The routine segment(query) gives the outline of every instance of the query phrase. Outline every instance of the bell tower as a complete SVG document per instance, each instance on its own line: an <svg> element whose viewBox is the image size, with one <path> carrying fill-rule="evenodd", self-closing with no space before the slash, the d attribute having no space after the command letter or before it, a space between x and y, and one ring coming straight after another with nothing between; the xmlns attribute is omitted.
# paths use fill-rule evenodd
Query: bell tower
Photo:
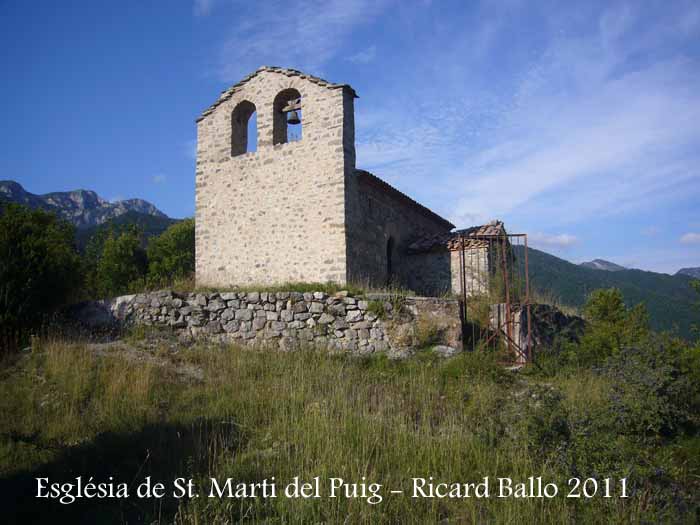
<svg viewBox="0 0 700 525"><path fill-rule="evenodd" d="M197 124L196 207L196 279L198 285L220 287L282 284L292 282L334 282L345 285L348 278L346 226L346 194L353 183L355 163L354 128L354 90L346 84L335 84L289 69L262 67L227 90L199 118ZM248 152L248 140L243 140L252 113L257 115L257 150Z"/></svg>

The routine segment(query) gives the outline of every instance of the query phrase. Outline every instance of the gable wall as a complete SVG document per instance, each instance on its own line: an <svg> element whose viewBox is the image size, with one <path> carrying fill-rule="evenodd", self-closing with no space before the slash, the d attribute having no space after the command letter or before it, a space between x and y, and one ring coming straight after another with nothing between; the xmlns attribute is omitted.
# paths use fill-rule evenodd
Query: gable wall
<svg viewBox="0 0 700 525"><path fill-rule="evenodd" d="M198 122L196 185L196 279L199 286L274 284L295 281L345 283L347 279L345 215L345 179L354 168L354 137L344 120L344 112L352 109L352 95L344 89L329 89L300 78L264 71L247 82L228 100L222 103L210 114ZM302 141L272 145L273 99L285 88L294 88L302 94ZM231 157L231 115L236 105L245 99L256 105L258 134L257 151Z"/></svg>

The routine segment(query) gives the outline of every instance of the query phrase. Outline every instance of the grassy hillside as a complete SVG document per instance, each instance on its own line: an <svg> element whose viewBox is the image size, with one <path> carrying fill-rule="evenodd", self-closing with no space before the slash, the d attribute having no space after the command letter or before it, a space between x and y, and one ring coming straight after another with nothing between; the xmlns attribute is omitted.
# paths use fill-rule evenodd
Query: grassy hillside
<svg viewBox="0 0 700 525"><path fill-rule="evenodd" d="M697 299L689 284L692 278L685 275L670 275L631 269L621 270L613 272L590 269L572 263L538 250L530 248L528 254L531 282L533 287L546 295L552 295L564 304L579 307L584 304L589 293L595 289L615 287L621 290L628 305L644 302L650 314L652 327L657 330L670 330L677 326L680 335L686 337L690 336L690 327L693 322L699 323L699 313L693 309L693 303ZM522 260L522 247L516 247L520 260Z"/></svg>
<svg viewBox="0 0 700 525"><path fill-rule="evenodd" d="M44 523L60 517L67 523L532 523L626 523L693 522L697 517L700 440L676 431L673 438L636 427L637 419L624 417L634 409L655 426L658 413L677 406L672 389L650 390L645 377L656 369L642 369L643 395L636 386L637 371L629 377L584 369L541 376L533 372L517 375L498 367L493 355L475 351L445 361L426 351L409 360L393 361L379 355L363 358L308 351L274 352L208 345L184 347L170 340L130 340L126 343L91 345L58 342L36 343L33 351L0 372L0 481L3 497L3 523ZM132 493L147 476L166 485L170 496L175 477L193 478L200 498L80 499L67 506L55 500L34 498L38 476L57 482L75 482L76 476L127 483ZM246 483L275 479L282 488L297 476L306 481L321 478L321 498L210 498L211 478ZM413 477L432 478L438 483L480 482L488 475L491 485L489 498L412 498ZM551 499L497 497L498 476L525 483L530 475L559 484L561 494ZM570 477L612 479L612 497L572 498L567 498ZM329 498L330 477L350 483L379 483L381 500L346 496L344 491ZM620 498L620 477L626 477L629 499Z"/></svg>

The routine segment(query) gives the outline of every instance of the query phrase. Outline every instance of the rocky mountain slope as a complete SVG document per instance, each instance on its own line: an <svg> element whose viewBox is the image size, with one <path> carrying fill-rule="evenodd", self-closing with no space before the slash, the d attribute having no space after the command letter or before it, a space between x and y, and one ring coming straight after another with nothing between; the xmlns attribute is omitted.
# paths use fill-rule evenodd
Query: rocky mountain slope
<svg viewBox="0 0 700 525"><path fill-rule="evenodd" d="M10 180L0 181L0 202L18 203L52 212L67 220L80 229L98 226L130 212L166 219L167 216L150 203L141 199L130 199L110 202L102 198L93 191L85 190L78 190L66 192L54 192L42 195L33 194L25 190L19 183Z"/></svg>
<svg viewBox="0 0 700 525"><path fill-rule="evenodd" d="M578 265L583 267L597 270L610 271L615 271L626 270L627 268L612 262L601 259L594 259L594 260L586 262L581 263Z"/></svg>
<svg viewBox="0 0 700 525"><path fill-rule="evenodd" d="M691 267L687 268L683 268L678 271L675 275L685 275L696 279L700 279L700 267Z"/></svg>

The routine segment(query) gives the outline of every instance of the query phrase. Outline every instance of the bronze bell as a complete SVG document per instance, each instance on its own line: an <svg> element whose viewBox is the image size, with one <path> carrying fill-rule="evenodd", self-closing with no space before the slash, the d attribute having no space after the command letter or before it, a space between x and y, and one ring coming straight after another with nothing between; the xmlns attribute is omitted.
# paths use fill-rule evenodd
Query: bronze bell
<svg viewBox="0 0 700 525"><path fill-rule="evenodd" d="M293 125L300 124L301 122L300 118L296 110L293 110L287 113L287 123Z"/></svg>

